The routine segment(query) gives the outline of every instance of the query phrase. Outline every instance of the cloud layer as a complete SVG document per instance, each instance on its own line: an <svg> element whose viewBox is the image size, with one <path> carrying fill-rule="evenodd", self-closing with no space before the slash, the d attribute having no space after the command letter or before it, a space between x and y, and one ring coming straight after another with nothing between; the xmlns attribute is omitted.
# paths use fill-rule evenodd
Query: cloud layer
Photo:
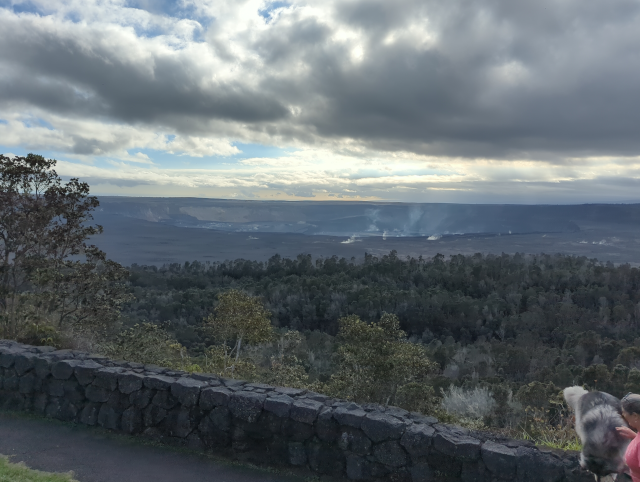
<svg viewBox="0 0 640 482"><path fill-rule="evenodd" d="M635 1L586 2L580 0L524 2L505 0L397 0L315 0L286 2L189 0L171 1L129 0L0 0L0 144L7 151L47 152L65 160L60 170L85 173L101 193L226 196L324 199L337 196L370 199L463 202L577 202L637 200L640 107L640 65L637 61L637 46L640 42L640 4ZM239 146L248 144L289 149L273 156L249 155Z"/></svg>

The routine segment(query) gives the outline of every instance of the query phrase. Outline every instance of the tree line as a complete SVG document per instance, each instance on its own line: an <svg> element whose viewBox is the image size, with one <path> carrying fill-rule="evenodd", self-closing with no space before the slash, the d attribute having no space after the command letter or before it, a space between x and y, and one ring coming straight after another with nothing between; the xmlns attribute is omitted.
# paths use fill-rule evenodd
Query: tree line
<svg viewBox="0 0 640 482"><path fill-rule="evenodd" d="M640 269L575 256L540 254L401 257L394 251L379 257L366 253L363 259L317 258L302 253L293 260L275 255L265 263L242 259L217 263L186 262L159 267L134 265L126 269L87 241L103 229L90 223L99 200L89 195L89 186L75 178L65 183L54 171L55 161L31 154L25 157L0 157L0 336L31 343L93 350L128 360L166 365L189 371L205 371L282 385L299 386L362 402L393 404L479 427L516 428L531 436L572 438L566 424L566 410L558 396L559 389L574 383L620 395L627 391L640 391Z"/></svg>
<svg viewBox="0 0 640 482"><path fill-rule="evenodd" d="M294 354L308 375L324 384L334 380L341 367L336 362L341 345L340 329L350 316L374 325L386 315L394 315L408 342L421 346L434 367L417 393L423 398L436 397L432 410L446 400L450 407L455 407L454 398L466 397L457 406L484 406L492 409L481 410L483 423L496 427L518 426L524 420L539 422L533 432L547 429L552 418L560 423L567 414L557 394L562 387L577 384L622 396L628 391L640 391L640 269L626 265L616 266L583 257L544 254L482 255L421 258L401 258L393 251L381 257L366 254L363 260L331 258L313 260L308 254L289 260L276 255L267 262L240 260L212 263L190 262L159 267L132 265L130 279L135 300L122 311L127 323L150 322L166 326L195 356L217 342L201 327L216 309L218 294L237 289L262 300L274 326L283 331L294 330L303 337ZM526 406L542 411L530 417ZM563 426L563 436L574 433ZM460 412L462 419L475 414Z"/></svg>
<svg viewBox="0 0 640 482"><path fill-rule="evenodd" d="M203 264L198 262L156 266L130 266L130 281L135 299L122 311L129 324L144 321L167 324L182 344L197 352L212 341L199 332L199 327L215 308L218 294L230 289L239 289L262 299L274 326L302 331L319 331L334 336L338 331L338 319L354 315L371 322L379 320L384 313L394 314L411 340L428 346L435 360L449 376L463 377L475 374L480 377L499 375L510 381L554 380L564 385L574 379L578 368L605 364L610 371L619 363L633 369L640 360L636 353L640 344L640 271L628 265L616 266L581 257L558 255L483 255L422 258L401 258L394 251L379 258L367 254L363 261L333 258L313 260L308 254L287 260L275 255L266 263L242 260Z"/></svg>

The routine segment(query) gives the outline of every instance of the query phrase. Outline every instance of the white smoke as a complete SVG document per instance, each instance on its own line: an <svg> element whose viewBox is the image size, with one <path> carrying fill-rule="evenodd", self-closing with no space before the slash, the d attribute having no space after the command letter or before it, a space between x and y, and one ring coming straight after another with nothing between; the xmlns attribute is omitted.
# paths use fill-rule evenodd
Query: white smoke
<svg viewBox="0 0 640 482"><path fill-rule="evenodd" d="M346 240L341 242L341 244L351 244L355 242L359 242L362 240L358 239L357 238L355 234Z"/></svg>

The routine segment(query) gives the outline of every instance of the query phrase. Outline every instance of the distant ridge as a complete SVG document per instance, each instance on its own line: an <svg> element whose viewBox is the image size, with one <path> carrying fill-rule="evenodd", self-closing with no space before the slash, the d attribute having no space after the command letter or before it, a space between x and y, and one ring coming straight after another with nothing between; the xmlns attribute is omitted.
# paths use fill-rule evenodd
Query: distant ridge
<svg viewBox="0 0 640 482"><path fill-rule="evenodd" d="M437 204L433 203L415 204L376 202L315 202L259 201L183 198L100 197L100 212L96 213L96 219L124 217L179 227L203 228L226 232L247 233L296 233L305 235L411 237L481 234L571 233L588 227L625 226L638 226L640 222L640 204L526 205Z"/></svg>

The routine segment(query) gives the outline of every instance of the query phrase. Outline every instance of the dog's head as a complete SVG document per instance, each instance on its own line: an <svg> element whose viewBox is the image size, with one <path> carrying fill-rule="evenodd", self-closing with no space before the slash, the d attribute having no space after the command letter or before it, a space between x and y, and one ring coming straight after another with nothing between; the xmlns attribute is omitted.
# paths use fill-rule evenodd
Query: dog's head
<svg viewBox="0 0 640 482"><path fill-rule="evenodd" d="M618 474L623 472L626 467L623 458L613 453L609 456L602 457L587 450L588 451L583 450L580 461L581 467L600 477L603 477L612 474Z"/></svg>
<svg viewBox="0 0 640 482"><path fill-rule="evenodd" d="M584 417L582 430L585 436L583 440L583 447L581 457L581 466L598 476L604 476L623 472L626 466L624 456L629 440L621 437L615 427L624 426L624 422L617 412L611 406L601 405L596 407Z"/></svg>
<svg viewBox="0 0 640 482"><path fill-rule="evenodd" d="M604 477L610 474L618 474L623 472L626 467L624 456L629 440L622 438L615 428L627 425L621 415L620 401L611 395L601 392L588 392L580 387L567 387L564 392L565 399L575 412L575 428L582 442L583 447L580 460L580 465L594 474L598 477Z"/></svg>

